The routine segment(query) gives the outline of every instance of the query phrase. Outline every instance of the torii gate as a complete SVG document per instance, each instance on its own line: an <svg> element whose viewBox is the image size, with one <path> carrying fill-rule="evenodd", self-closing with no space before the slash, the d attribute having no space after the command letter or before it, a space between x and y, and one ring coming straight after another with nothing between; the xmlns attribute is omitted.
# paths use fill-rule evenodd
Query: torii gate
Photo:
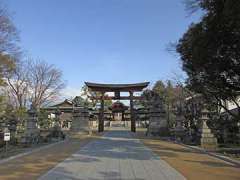
<svg viewBox="0 0 240 180"><path fill-rule="evenodd" d="M142 97L138 96L134 96L134 92L140 92L149 85L149 82L138 83L134 84L101 84L97 83L85 82L86 86L94 92L100 92L101 94L101 96L95 97L90 97L93 99L97 100L101 100L101 106L99 116L99 120L98 131L100 132L104 131L104 100L130 100L130 105L131 123L131 130L132 132L136 132L136 127L134 113L133 104L133 100L138 100ZM104 96L105 92L106 94L108 92L114 92L114 96ZM122 96L121 97L120 92L129 92L129 96Z"/></svg>

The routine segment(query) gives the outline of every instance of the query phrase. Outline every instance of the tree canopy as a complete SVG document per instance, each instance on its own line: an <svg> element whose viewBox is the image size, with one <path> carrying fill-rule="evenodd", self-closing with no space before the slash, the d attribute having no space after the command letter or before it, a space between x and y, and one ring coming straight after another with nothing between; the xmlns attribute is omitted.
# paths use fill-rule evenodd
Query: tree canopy
<svg viewBox="0 0 240 180"><path fill-rule="evenodd" d="M9 95L9 99L16 108L21 108L29 106L31 103L34 107L38 108L49 103L49 101L56 99L60 92L64 86L64 83L62 79L62 73L59 69L52 65L47 64L45 61L35 60L32 59L27 61L20 61L16 64L16 68L6 77L8 86L5 89Z"/></svg>
<svg viewBox="0 0 240 180"><path fill-rule="evenodd" d="M13 60L7 55L0 54L0 63L1 61L0 66L0 86L5 85L5 81L4 78L14 69L15 65Z"/></svg>
<svg viewBox="0 0 240 180"><path fill-rule="evenodd" d="M19 53L19 48L17 47L18 35L17 31L12 21L6 8L0 3L0 86L4 85L5 83L4 79L8 73L12 71L15 65L14 64L14 58L17 53L18 51Z"/></svg>
<svg viewBox="0 0 240 180"><path fill-rule="evenodd" d="M100 100L94 99L89 98L92 97L98 97L102 96L101 92L97 92L93 91L85 85L82 87L82 91L81 96L84 97L85 100L87 104L93 107L96 107L97 104L100 103ZM112 105L112 100L105 100L104 103L105 106L108 107ZM105 94L103 95L107 97L108 95L109 94Z"/></svg>
<svg viewBox="0 0 240 180"><path fill-rule="evenodd" d="M237 96L239 96L240 88L240 0L193 0L189 3L194 4L193 8L197 6L202 9L204 14L199 22L191 25L187 31L179 41L176 47L176 49L180 56L183 65L183 69L188 75L187 83L191 90L195 92L200 93L208 97L213 97L219 100L226 100L235 101Z"/></svg>

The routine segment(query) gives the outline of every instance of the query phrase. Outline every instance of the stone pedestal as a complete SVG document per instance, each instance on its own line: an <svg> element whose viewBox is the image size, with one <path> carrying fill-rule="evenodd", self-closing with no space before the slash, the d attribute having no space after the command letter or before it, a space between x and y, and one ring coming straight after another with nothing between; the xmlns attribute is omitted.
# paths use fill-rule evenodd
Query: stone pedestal
<svg viewBox="0 0 240 180"><path fill-rule="evenodd" d="M81 108L77 107L79 108L74 108L73 113L73 118L71 128L71 132L75 133L79 133L88 134L89 132L89 114L87 109L85 108Z"/></svg>
<svg viewBox="0 0 240 180"><path fill-rule="evenodd" d="M205 109L203 112L202 110L202 116L201 118L202 122L201 137L200 141L201 143L201 147L207 150L216 150L217 148L217 140L214 135L209 128L207 124L208 123L206 123L209 118L208 117L208 113Z"/></svg>
<svg viewBox="0 0 240 180"><path fill-rule="evenodd" d="M164 110L160 110L156 108L152 108L150 111L150 117L149 122L150 120L149 129L149 133L155 135L165 136L169 135L169 130L168 128L166 116L166 112Z"/></svg>

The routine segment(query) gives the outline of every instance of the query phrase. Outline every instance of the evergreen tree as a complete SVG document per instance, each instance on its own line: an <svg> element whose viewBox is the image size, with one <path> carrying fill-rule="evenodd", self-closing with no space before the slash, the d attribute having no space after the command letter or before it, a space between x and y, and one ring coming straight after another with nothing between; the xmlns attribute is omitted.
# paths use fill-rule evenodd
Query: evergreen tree
<svg viewBox="0 0 240 180"><path fill-rule="evenodd" d="M239 103L237 100L240 90L240 0L192 0L188 2L190 8L200 8L204 13L200 22L191 25L187 31L179 41L176 47L177 51L180 55L183 66L183 70L187 73L188 77L187 82L189 88L194 92L202 94L208 100L212 98L213 102L217 102L223 108L234 116L236 117L236 114L231 113L222 102L226 100L231 101L240 109ZM238 115L239 117L240 111Z"/></svg>

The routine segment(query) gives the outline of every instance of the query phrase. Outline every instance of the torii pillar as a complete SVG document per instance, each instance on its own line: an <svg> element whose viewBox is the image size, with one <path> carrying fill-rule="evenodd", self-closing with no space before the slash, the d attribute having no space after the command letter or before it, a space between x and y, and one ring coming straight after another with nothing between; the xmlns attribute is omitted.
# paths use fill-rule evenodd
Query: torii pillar
<svg viewBox="0 0 240 180"><path fill-rule="evenodd" d="M101 103L99 115L99 121L98 130L99 132L103 132L104 130L104 92L102 92L101 101Z"/></svg>
<svg viewBox="0 0 240 180"><path fill-rule="evenodd" d="M130 96L130 107L131 121L131 130L132 132L136 132L136 128L135 117L134 111L133 100L133 92L131 91L129 92Z"/></svg>

